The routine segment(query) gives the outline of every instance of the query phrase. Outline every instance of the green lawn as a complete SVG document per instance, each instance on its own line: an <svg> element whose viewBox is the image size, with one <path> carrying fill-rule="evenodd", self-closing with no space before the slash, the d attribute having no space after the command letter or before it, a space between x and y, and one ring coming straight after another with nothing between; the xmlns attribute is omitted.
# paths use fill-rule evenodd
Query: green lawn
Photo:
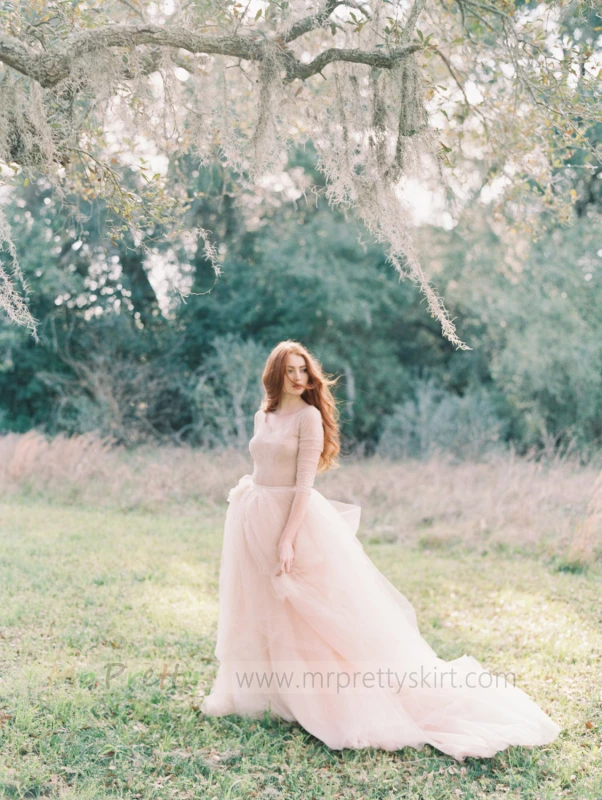
<svg viewBox="0 0 602 800"><path fill-rule="evenodd" d="M213 652L218 605L217 586L224 509L166 509L162 514L113 512L18 501L0 505L0 649L0 797L131 798L357 798L574 798L598 800L602 797L602 642L601 571L599 566L582 573L560 571L555 563L500 550L428 549L428 539L415 548L363 539L368 555L416 607L422 633L444 659L470 653L491 671L513 671L518 685L530 694L564 729L556 743L539 749L512 748L489 760L468 759L464 766L430 748L397 751L332 751L298 726L274 719L206 718L199 712L199 694L210 687L216 668Z"/></svg>

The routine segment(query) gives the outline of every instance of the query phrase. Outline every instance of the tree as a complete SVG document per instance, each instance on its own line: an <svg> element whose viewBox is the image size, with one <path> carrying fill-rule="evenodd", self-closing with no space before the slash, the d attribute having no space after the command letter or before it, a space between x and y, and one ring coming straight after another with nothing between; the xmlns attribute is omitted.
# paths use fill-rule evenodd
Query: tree
<svg viewBox="0 0 602 800"><path fill-rule="evenodd" d="M56 186L91 199L102 195L114 215L111 236L127 233L138 246L148 225L181 219L188 206L171 175L150 169L149 153L170 158L185 149L206 163L216 155L257 184L268 170L282 170L288 143L311 140L319 153L319 166L327 179L325 193L331 204L354 209L376 239L385 245L388 258L402 277L408 275L418 282L446 337L459 348L465 348L443 303L424 272L410 237L409 215L398 193L407 177L443 173L449 154L468 152L480 162L471 188L509 201L506 210L518 220L524 217L522 201L527 194L531 211L550 207L567 216L570 207L562 165L579 149L581 169L596 169L601 159L600 149L587 135L599 116L599 37L582 37L582 26L596 30L597 1L444 0L440 2L389 0L325 0L309 11L305 0L192 1L182 2L24 0L0 9L0 158L24 181L44 173ZM26 304L14 287L21 277L7 226L0 218L0 240L8 249L12 270L0 267L0 302L13 320L35 326ZM134 162L140 178L136 191L123 184L122 169ZM205 230L197 229L216 272L218 257ZM448 145L440 142L434 124L442 125Z"/></svg>

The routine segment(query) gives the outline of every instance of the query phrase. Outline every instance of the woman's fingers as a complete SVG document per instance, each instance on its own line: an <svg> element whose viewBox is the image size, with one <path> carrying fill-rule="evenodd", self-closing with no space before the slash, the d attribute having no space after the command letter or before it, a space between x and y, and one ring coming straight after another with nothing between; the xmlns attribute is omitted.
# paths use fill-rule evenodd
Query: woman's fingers
<svg viewBox="0 0 602 800"><path fill-rule="evenodd" d="M282 574L282 572L289 573L292 571L293 563L295 559L295 553L291 544L286 542L280 542L277 555L279 564L279 570L277 574L278 575Z"/></svg>
<svg viewBox="0 0 602 800"><path fill-rule="evenodd" d="M279 571L275 574L278 576L284 572L290 573L292 569L293 561L292 559L287 559L280 562Z"/></svg>

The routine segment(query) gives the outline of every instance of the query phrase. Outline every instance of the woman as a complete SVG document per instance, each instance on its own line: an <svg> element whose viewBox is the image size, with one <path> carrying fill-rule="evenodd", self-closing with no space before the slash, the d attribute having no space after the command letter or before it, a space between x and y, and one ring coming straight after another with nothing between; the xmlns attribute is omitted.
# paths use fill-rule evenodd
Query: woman
<svg viewBox="0 0 602 800"><path fill-rule="evenodd" d="M522 690L484 670L475 659L466 655L447 663L440 659L419 633L413 606L377 569L356 537L360 507L327 499L313 487L314 475L333 466L339 451L337 410L329 387L334 383L325 376L318 361L301 344L285 340L270 353L263 375L266 398L255 416L254 433L249 445L254 462L253 475L245 475L229 493L220 572L218 633L215 654L219 662L216 681L201 707L208 716L234 714L260 717L267 710L287 720L297 722L332 749L374 747L390 750L429 744L461 761L467 756L491 756L510 745L538 745L552 742L561 730Z"/></svg>

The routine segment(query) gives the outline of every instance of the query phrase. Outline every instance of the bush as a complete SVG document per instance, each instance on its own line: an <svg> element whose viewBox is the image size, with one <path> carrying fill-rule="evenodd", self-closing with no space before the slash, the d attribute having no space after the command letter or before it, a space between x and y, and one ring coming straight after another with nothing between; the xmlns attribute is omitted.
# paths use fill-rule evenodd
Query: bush
<svg viewBox="0 0 602 800"><path fill-rule="evenodd" d="M443 389L432 380L421 380L416 383L414 398L394 407L394 413L387 418L376 450L380 456L391 459L414 458L425 460L438 451L443 451L461 459L478 460L499 446L502 435L502 423L496 414L493 401L484 390L476 390L461 397Z"/></svg>
<svg viewBox="0 0 602 800"><path fill-rule="evenodd" d="M193 412L193 421L189 438L194 443L206 447L227 446L246 451L249 439L253 434L253 418L264 393L261 375L268 353L262 345L234 334L229 333L212 340L212 351L206 357L202 366L192 376L189 385L188 396Z"/></svg>

